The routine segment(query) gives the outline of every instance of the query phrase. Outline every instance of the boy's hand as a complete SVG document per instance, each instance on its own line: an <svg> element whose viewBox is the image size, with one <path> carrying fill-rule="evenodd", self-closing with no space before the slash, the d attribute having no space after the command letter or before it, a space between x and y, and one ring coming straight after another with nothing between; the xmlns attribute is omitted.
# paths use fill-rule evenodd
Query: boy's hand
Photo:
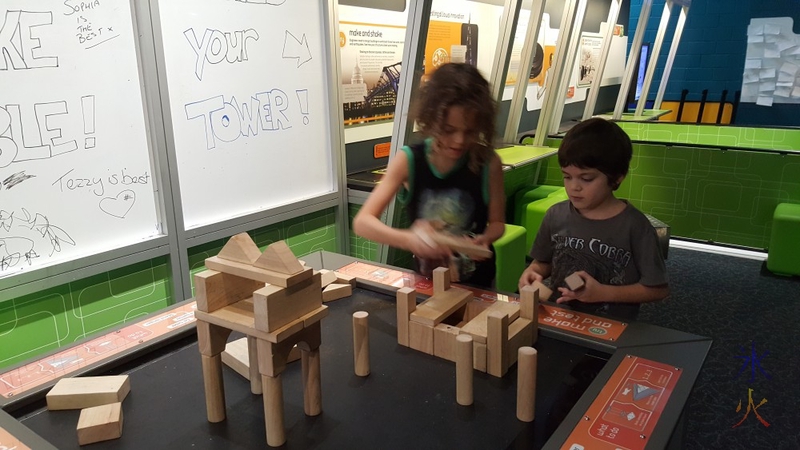
<svg viewBox="0 0 800 450"><path fill-rule="evenodd" d="M560 304L573 300L581 301L587 303L602 302L601 294L602 284L600 283L585 271L579 271L574 273L584 281L584 286L576 291L573 291L564 287L559 287L558 289L562 296L555 301Z"/></svg>
<svg viewBox="0 0 800 450"><path fill-rule="evenodd" d="M531 265L529 265L522 274L518 283L518 288L521 289L525 286L533 284L536 281L543 282L543 276L535 271Z"/></svg>

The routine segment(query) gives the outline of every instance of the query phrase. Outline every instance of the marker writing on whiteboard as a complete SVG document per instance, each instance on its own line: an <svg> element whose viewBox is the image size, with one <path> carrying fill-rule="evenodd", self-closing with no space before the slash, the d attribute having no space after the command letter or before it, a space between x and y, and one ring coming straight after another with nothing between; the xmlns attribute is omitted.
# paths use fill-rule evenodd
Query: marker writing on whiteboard
<svg viewBox="0 0 800 450"><path fill-rule="evenodd" d="M300 89L295 91L298 98L300 110L303 115L303 121L304 125L308 125L309 121L308 114L308 89Z"/></svg>
<svg viewBox="0 0 800 450"><path fill-rule="evenodd" d="M87 136L84 141L84 148L87 149L94 148L96 144L95 138L93 135L95 132L95 100L93 95L89 95L81 97L81 101L83 113L84 125L84 132Z"/></svg>

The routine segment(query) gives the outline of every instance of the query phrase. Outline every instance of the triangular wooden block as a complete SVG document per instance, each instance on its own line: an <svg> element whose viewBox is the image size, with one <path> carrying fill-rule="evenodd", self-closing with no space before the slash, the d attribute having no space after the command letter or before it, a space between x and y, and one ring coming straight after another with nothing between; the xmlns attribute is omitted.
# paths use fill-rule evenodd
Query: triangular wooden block
<svg viewBox="0 0 800 450"><path fill-rule="evenodd" d="M261 256L261 252L248 233L244 232L231 237L219 253L218 257L224 259L248 264L252 264Z"/></svg>
<svg viewBox="0 0 800 450"><path fill-rule="evenodd" d="M289 275L295 274L304 270L304 268L284 241L278 241L269 245L253 264L258 267Z"/></svg>

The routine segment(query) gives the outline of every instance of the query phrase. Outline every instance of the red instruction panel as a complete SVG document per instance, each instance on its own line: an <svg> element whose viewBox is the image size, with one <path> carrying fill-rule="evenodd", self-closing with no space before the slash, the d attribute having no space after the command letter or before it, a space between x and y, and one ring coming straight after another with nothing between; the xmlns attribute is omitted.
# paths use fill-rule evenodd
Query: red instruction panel
<svg viewBox="0 0 800 450"><path fill-rule="evenodd" d="M597 397L585 413L583 418L573 430L560 449L564 450L629 450L644 449L681 374L680 368L633 356L627 355L616 369Z"/></svg>
<svg viewBox="0 0 800 450"><path fill-rule="evenodd" d="M77 371L83 368L135 347L145 342L150 341L195 322L194 311L196 307L195 302L189 302L175 308L164 311L160 314L127 326L119 330L106 334L33 362L0 374L0 396L8 398L30 390Z"/></svg>

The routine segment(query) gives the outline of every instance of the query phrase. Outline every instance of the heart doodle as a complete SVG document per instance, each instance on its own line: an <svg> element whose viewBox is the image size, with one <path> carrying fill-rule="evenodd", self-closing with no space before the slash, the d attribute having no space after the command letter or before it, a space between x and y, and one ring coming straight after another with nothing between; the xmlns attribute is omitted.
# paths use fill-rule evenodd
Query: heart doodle
<svg viewBox="0 0 800 450"><path fill-rule="evenodd" d="M135 201L135 192L131 190L123 190L115 197L105 197L100 201L99 206L102 211L112 216L123 219L131 209Z"/></svg>

